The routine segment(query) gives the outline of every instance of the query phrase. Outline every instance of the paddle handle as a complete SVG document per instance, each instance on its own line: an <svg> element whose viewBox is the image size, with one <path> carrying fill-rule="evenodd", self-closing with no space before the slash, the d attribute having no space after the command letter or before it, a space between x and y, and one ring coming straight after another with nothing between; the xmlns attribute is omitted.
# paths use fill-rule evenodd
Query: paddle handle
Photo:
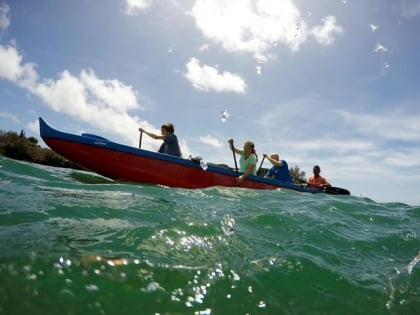
<svg viewBox="0 0 420 315"><path fill-rule="evenodd" d="M239 177L239 173L237 165L236 157L235 152L233 139L232 139L228 142L230 142L230 144L233 155L235 167L237 177Z"/></svg>
<svg viewBox="0 0 420 315"><path fill-rule="evenodd" d="M257 174L258 177L259 174L264 161L265 157L265 155L264 155L259 167L256 174Z"/></svg>
<svg viewBox="0 0 420 315"><path fill-rule="evenodd" d="M142 141L142 139L143 131L140 131L139 142L139 149L141 149Z"/></svg>

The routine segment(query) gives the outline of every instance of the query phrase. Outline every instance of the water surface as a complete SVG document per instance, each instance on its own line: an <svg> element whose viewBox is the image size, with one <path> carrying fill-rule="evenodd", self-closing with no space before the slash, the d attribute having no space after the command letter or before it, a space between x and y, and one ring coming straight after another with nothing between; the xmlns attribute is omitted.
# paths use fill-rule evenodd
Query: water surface
<svg viewBox="0 0 420 315"><path fill-rule="evenodd" d="M420 307L420 267L419 261L420 208L398 203L377 203L370 199L350 196L315 195L285 190L266 191L221 187L193 190L114 182L93 173L55 168L0 158L0 313L9 314L309 314L418 314Z"/></svg>

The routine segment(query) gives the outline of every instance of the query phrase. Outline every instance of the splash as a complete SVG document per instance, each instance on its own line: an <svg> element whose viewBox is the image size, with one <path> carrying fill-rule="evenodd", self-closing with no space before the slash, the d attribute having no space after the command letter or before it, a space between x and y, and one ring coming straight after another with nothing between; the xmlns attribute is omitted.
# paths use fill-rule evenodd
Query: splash
<svg viewBox="0 0 420 315"><path fill-rule="evenodd" d="M408 264L407 269L408 273L411 274L415 265L420 261L420 251L419 251L417 256Z"/></svg>
<svg viewBox="0 0 420 315"><path fill-rule="evenodd" d="M201 168L205 171L207 170L208 166L207 162L201 157L199 156L194 157L191 155L189 155L188 159L194 162L199 163Z"/></svg>
<svg viewBox="0 0 420 315"><path fill-rule="evenodd" d="M386 53L388 50L388 48L387 48L381 44L379 42L377 45L376 43L375 49L373 51L377 53Z"/></svg>
<svg viewBox="0 0 420 315"><path fill-rule="evenodd" d="M232 235L235 231L235 220L232 218L227 214L226 214L221 221L221 226L222 230L225 234L226 235Z"/></svg>
<svg viewBox="0 0 420 315"><path fill-rule="evenodd" d="M206 171L208 167L208 166L207 162L203 159L200 160L200 165L203 170Z"/></svg>
<svg viewBox="0 0 420 315"><path fill-rule="evenodd" d="M221 118L222 122L226 122L229 118L230 116L228 110L227 111L226 109L222 111L221 114Z"/></svg>

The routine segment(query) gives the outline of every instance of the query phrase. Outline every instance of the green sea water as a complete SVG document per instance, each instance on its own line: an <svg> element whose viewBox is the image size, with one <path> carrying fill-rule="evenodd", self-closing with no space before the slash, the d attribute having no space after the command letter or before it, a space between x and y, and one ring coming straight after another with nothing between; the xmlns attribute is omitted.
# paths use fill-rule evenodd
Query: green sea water
<svg viewBox="0 0 420 315"><path fill-rule="evenodd" d="M420 238L420 208L398 203L378 203L370 199L351 196L314 195L286 190L265 191L222 187L192 190L114 182L92 173L50 167L0 158L0 314L328 314L420 314Z"/></svg>

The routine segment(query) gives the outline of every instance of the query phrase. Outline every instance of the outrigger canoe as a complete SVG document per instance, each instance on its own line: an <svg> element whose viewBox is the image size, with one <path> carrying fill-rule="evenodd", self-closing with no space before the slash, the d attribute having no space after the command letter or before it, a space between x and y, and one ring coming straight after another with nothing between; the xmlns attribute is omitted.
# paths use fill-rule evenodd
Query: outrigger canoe
<svg viewBox="0 0 420 315"><path fill-rule="evenodd" d="M43 119L39 117L40 134L45 143L54 151L71 161L83 167L113 180L159 185L182 188L205 188L214 186L239 187L236 180L237 174L235 170L212 164L204 165L199 161L150 151L117 143L96 135L88 134L75 135L56 130L47 124ZM310 188L303 185L279 181L258 176L251 175L241 183L241 188L262 189L271 189L284 188L302 192L317 193L324 192L336 194L350 194L347 190L336 187L331 187L331 191Z"/></svg>

